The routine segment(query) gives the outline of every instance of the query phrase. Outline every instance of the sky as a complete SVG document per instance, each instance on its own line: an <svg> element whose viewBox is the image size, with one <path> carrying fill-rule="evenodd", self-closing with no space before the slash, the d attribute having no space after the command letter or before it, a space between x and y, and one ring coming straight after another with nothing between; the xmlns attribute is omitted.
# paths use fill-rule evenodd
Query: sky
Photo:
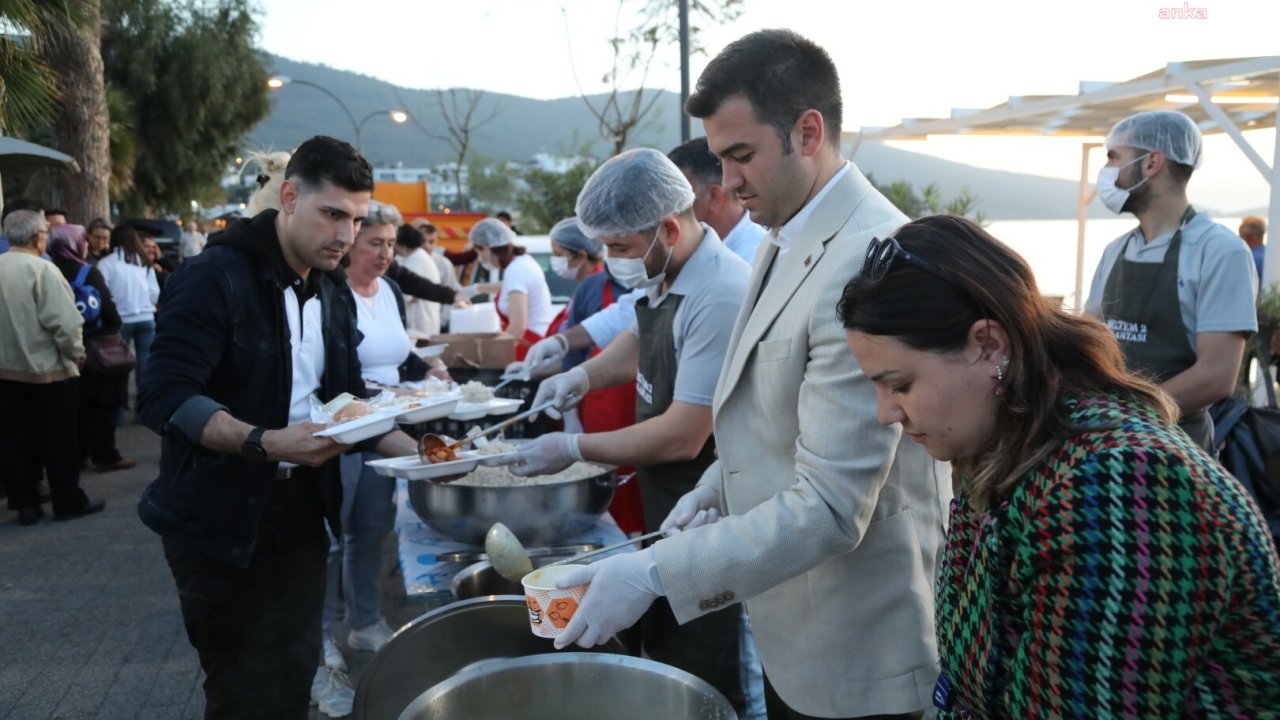
<svg viewBox="0 0 1280 720"><path fill-rule="evenodd" d="M841 74L845 129L895 125L904 117L946 117L953 108L980 108L1002 103L1011 95L1075 94L1081 81L1122 81L1178 61L1280 54L1280 3L1275 0L1196 0L1185 7L1204 9L1207 20L1161 20L1161 8L1185 8L1183 0L896 0L744 0L741 18L726 25L706 28L699 36L708 53L692 59L692 82L714 54L737 37L758 29L785 26L810 38L830 52ZM613 60L607 39L634 22L629 10L620 17L614 0L316 0L260 0L261 43L266 50L289 58L354 71L411 88L470 87L543 99L575 96L604 89L601 79ZM892 143L897 147L974 165L1072 179L1079 176L1079 140L948 138L936 137L924 142ZM1205 162L1191 186L1192 199L1228 211L1266 206L1269 192L1263 177L1226 136L1206 138ZM679 91L678 47L662 47L649 76L649 85ZM1270 130L1245 134L1268 164L1274 156L1273 136ZM1100 151L1092 159L1094 171L1103 161Z"/></svg>

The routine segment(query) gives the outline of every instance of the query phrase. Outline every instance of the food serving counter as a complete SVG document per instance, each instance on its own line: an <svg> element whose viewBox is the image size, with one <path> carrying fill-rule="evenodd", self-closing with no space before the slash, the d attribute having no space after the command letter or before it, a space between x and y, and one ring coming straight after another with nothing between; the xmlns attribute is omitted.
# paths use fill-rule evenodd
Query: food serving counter
<svg viewBox="0 0 1280 720"><path fill-rule="evenodd" d="M450 602L453 598L450 585L455 575L475 561L456 562L440 559L439 555L468 550L483 551L479 548L445 538L424 524L409 504L406 480L398 479L396 495L396 529L398 537L398 557L405 588L406 602L436 605ZM586 544L607 545L623 541L627 537L606 512L590 529L576 536L557 541L557 545L577 545Z"/></svg>

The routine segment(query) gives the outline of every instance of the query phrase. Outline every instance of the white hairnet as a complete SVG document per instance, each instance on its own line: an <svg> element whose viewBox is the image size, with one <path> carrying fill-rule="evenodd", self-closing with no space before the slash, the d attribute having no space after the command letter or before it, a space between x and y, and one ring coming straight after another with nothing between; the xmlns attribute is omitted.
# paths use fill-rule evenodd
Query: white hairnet
<svg viewBox="0 0 1280 720"><path fill-rule="evenodd" d="M476 223L469 232L469 239L476 248L494 248L512 245L515 239L515 233L497 218L485 218Z"/></svg>
<svg viewBox="0 0 1280 720"><path fill-rule="evenodd" d="M1114 126L1106 138L1105 147L1110 148L1125 146L1147 151L1159 151L1172 161L1197 168L1201 165L1202 139L1200 130L1191 118L1181 112L1161 110L1137 113L1122 120Z"/></svg>
<svg viewBox="0 0 1280 720"><path fill-rule="evenodd" d="M557 222L551 229L549 233L551 240L568 250L575 253L580 252L585 253L591 257L600 257L603 253L603 245L597 240L586 236L578 225L577 218L570 217Z"/></svg>
<svg viewBox="0 0 1280 720"><path fill-rule="evenodd" d="M611 158L593 173L578 196L575 209L579 226L589 238L608 237L633 234L655 227L662 218L687 210L694 203L694 193L683 173L662 153L652 149L633 149Z"/></svg>

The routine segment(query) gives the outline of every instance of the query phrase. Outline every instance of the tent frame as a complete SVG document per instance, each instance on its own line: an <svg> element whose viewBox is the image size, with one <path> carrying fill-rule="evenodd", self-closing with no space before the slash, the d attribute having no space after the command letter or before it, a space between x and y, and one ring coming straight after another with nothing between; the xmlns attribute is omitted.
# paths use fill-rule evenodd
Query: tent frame
<svg viewBox="0 0 1280 720"><path fill-rule="evenodd" d="M851 159L864 141L921 140L933 135L1082 137L1077 214L1077 246L1074 308L1079 311L1083 305L1084 245L1087 208L1095 193L1090 170L1090 151L1103 145L1100 141L1115 123L1134 112L1169 108L1190 114L1204 134L1226 133L1269 185L1268 225L1273 241L1266 243L1262 278L1264 286L1276 283L1280 270L1280 243L1274 239L1280 231L1280 101L1280 56L1260 57L1168 63L1165 68L1119 83L1082 82L1076 95L1010 97L1005 103L982 110L953 109L951 117L931 119L909 118L890 128L868 128L844 134L852 142ZM1273 159L1269 165L1243 135L1243 131L1267 128L1277 135ZM1180 93L1191 95L1187 98L1170 97Z"/></svg>

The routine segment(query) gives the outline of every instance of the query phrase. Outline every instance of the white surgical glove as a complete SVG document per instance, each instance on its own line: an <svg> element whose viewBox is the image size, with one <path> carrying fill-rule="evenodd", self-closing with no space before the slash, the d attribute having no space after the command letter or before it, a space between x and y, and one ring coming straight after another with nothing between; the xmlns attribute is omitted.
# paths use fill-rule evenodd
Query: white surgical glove
<svg viewBox="0 0 1280 720"><path fill-rule="evenodd" d="M619 631L635 624L655 600L666 594L656 567L656 559L653 546L640 551L620 553L595 562L561 578L557 583L557 588L564 589L580 585L590 585L577 610L562 633L555 640L555 648L562 649L576 641L580 647L589 648L606 643Z"/></svg>
<svg viewBox="0 0 1280 720"><path fill-rule="evenodd" d="M509 468L510 473L519 476L532 476L553 474L583 459L578 446L579 435L559 432L544 435L523 445Z"/></svg>
<svg viewBox="0 0 1280 720"><path fill-rule="evenodd" d="M579 365L566 372L548 378L540 384L532 405L537 406L549 401L554 401L553 407L548 408L547 413L552 418L559 419L565 411L577 406L589 391L589 379L585 370Z"/></svg>
<svg viewBox="0 0 1280 720"><path fill-rule="evenodd" d="M463 286L456 291L455 296L455 300L460 299L469 301L479 294L479 286L474 284Z"/></svg>
<svg viewBox="0 0 1280 720"><path fill-rule="evenodd" d="M554 373L560 369L563 360L569 348L568 339L563 335L557 334L550 337L544 338L531 346L526 355L524 365L532 376L544 376Z"/></svg>
<svg viewBox="0 0 1280 720"><path fill-rule="evenodd" d="M667 535L714 522L719 519L720 496L716 490L708 485L699 485L682 496L660 526L660 530Z"/></svg>

